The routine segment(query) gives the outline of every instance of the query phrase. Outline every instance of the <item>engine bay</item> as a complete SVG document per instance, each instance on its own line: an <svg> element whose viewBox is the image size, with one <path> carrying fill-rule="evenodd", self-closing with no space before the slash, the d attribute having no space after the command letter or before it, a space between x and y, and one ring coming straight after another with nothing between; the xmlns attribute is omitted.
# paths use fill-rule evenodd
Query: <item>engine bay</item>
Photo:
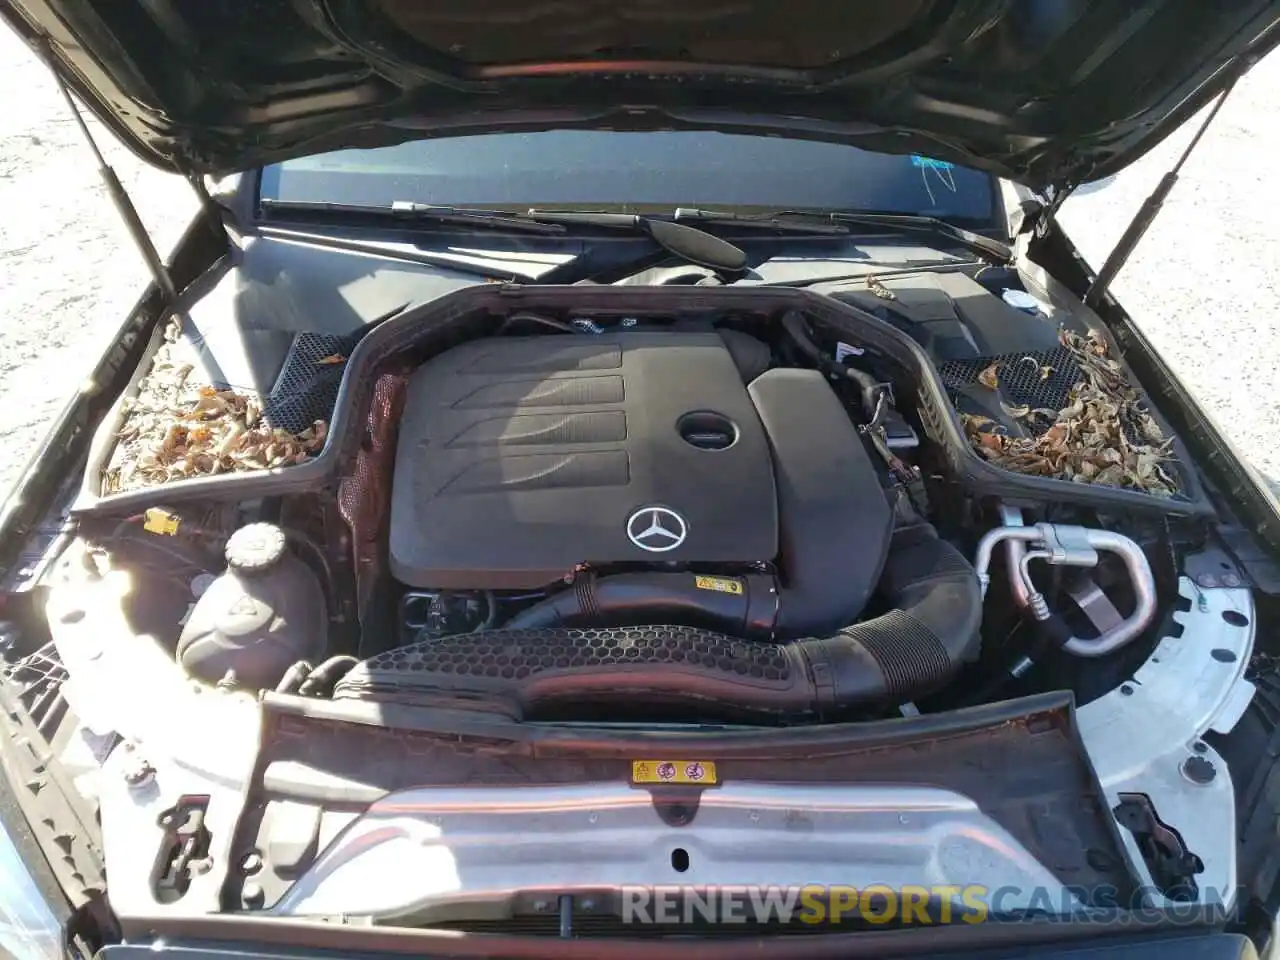
<svg viewBox="0 0 1280 960"><path fill-rule="evenodd" d="M227 440L259 430L267 455L254 467L224 459L225 472L127 488L109 481L131 436L130 405L147 407L147 375L181 369L182 330L157 339L129 397L101 425L68 529L47 572L43 623L10 669L112 836L156 840L158 864L139 869L120 842L107 847L114 901L177 910L319 910L300 890L324 887L326 843L338 850L364 799L413 788L426 774L403 754L414 736L450 723L485 738L495 731L744 730L768 736L935 722L949 728L1007 704L1021 718L1010 758L1030 749L1048 721L1080 770L1014 816L1019 842L1052 859L1027 811L1074 808L1099 788L1133 819L1124 843L1158 890L1195 899L1231 882L1231 863L1232 821L1187 815L1207 800L1185 765L1223 762L1202 736L1231 729L1249 703L1256 609L1243 570L1218 534L1215 512L1181 444L1131 374L1107 331L1045 301L1029 313L964 277L910 287L889 279L836 297L788 288L471 287L360 327L333 366L295 342L272 381L295 384L296 396L260 398L261 424L210 424L204 413L251 411L259 400L201 386L172 457L201 428ZM263 852L260 872L195 872L173 826L200 817L200 852L227 864L244 843ZM1084 477L1102 407L1127 391L1103 469ZM1151 844L1154 815L1134 799L1158 780L1159 815L1176 818L1183 841L1172 853ZM480 751L459 762L484 783L506 783L509 762ZM451 749L431 741L441 785L461 776ZM976 416L1005 440L993 459L969 427ZM1070 823L1073 836L1105 835L1108 821L1089 814ZM920 318L961 312L962 302L920 293L963 289L969 322ZM969 760L938 773L979 792ZM1050 469L1022 472L1004 460L1015 453L1045 460ZM1231 808L1230 782L1220 778L1210 803ZM283 442L314 419L308 448ZM559 775L574 783L594 767L570 764Z"/></svg>
<svg viewBox="0 0 1280 960"><path fill-rule="evenodd" d="M1147 653L1177 583L1179 554L1202 548L1208 507L1172 433L1151 460L1169 489L1144 488L1126 460L1147 436L1125 424L1164 424L1117 360L1105 333L1026 295L1001 299L964 277L938 275L924 289L963 291L977 328L941 319L961 303L875 285L842 300L799 291L528 288L512 303L494 290L469 289L363 329L343 367L322 450L292 466L103 494L86 481L82 522L100 563L166 567L163 585L145 590L141 620L173 619L157 631L185 673L209 685L365 701L483 704L505 715L535 718L807 721L943 709L1069 682L1083 699L1104 692ZM1114 457L1134 483L1066 481L996 467L970 428L976 418L1005 443L1063 432L1097 382L1096 361L1132 395ZM1060 391L1061 419L1036 433L1024 399Z"/></svg>

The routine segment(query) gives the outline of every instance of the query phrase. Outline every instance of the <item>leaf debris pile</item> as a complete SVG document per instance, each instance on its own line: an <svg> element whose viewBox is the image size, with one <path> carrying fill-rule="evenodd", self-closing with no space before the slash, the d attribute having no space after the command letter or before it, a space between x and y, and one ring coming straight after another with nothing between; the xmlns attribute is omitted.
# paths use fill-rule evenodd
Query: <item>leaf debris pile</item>
<svg viewBox="0 0 1280 960"><path fill-rule="evenodd" d="M166 342L157 353L150 372L140 381L138 394L128 402L114 457L104 476L104 494L147 487L187 478L298 465L316 454L324 444L328 427L323 419L297 434L264 423L260 401L252 395L188 381L193 365L174 358L174 346L181 329L176 319L165 332Z"/></svg>
<svg viewBox="0 0 1280 960"><path fill-rule="evenodd" d="M1060 332L1060 341L1077 362L1081 376L1068 395L1067 405L1059 410L1001 404L1002 409L1013 418L1027 422L1029 436L1008 435L1003 426L987 417L961 412L965 432L978 453L997 466L1029 475L1133 489L1161 497L1173 497L1181 489L1170 466L1172 440L1165 436L1116 360L1110 357L1106 341L1091 334L1087 337L1065 330ZM980 373L978 381L990 390L998 389L997 363Z"/></svg>

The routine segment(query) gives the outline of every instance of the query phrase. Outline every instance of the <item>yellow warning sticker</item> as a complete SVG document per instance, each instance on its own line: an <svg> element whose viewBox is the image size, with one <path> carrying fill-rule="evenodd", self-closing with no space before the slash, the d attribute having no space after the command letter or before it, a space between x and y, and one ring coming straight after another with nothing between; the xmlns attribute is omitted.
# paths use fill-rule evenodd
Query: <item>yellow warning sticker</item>
<svg viewBox="0 0 1280 960"><path fill-rule="evenodd" d="M733 578L710 576L695 576L695 585L697 589L707 590L730 594L741 595L745 592L741 581Z"/></svg>
<svg viewBox="0 0 1280 960"><path fill-rule="evenodd" d="M637 784L663 784L712 785L718 783L716 765L713 761L667 760L643 760L632 762L632 781Z"/></svg>
<svg viewBox="0 0 1280 960"><path fill-rule="evenodd" d="M161 508L153 507L146 510L143 515L143 529L150 533L167 536L173 536L177 534L180 524L180 517Z"/></svg>

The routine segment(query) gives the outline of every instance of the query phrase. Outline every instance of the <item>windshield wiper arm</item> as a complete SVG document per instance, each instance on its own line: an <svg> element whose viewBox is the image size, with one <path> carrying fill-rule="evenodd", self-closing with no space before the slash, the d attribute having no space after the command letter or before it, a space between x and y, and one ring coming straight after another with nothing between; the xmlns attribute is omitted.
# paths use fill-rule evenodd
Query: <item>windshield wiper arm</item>
<svg viewBox="0 0 1280 960"><path fill-rule="evenodd" d="M539 221L517 213L490 210L431 205L408 201L395 201L388 206L382 206L310 201L285 201L262 197L260 204L265 211L304 214L308 219L333 217L349 221L358 221L362 219L388 219L405 222L446 224L552 235L566 234L566 228L558 224Z"/></svg>
<svg viewBox="0 0 1280 960"><path fill-rule="evenodd" d="M707 232L668 220L625 214L530 209L524 213L427 205L411 201L397 201L389 206L367 206L329 202L283 201L264 198L259 202L265 211L300 214L308 221L338 219L348 223L386 219L419 222L445 223L468 227L507 229L544 234L565 235L574 227L591 227L625 231L649 238L663 254L673 255L726 277L740 275L745 269L748 255L740 248ZM570 283L584 279L583 271L591 269L591 260L580 257L551 270L541 282ZM388 254L436 265L452 265L435 256L425 260L423 254ZM324 242L354 249L360 245L360 241L332 239Z"/></svg>
<svg viewBox="0 0 1280 960"><path fill-rule="evenodd" d="M998 265L1004 265L1013 262L1013 252L1007 245L934 217L919 215L825 211L782 210L760 215L740 215L728 212L680 208L675 212L678 220L739 222L745 224L773 221L785 223L789 221L798 224L807 221L832 225L883 227L904 230L926 231L951 240Z"/></svg>
<svg viewBox="0 0 1280 960"><path fill-rule="evenodd" d="M929 216L913 215L861 213L834 213L833 218L838 222L852 225L885 226L928 231L955 241L960 245L990 260L997 265L1005 265L1013 262L1014 256L1012 249L1004 243L965 229L941 219Z"/></svg>
<svg viewBox="0 0 1280 960"><path fill-rule="evenodd" d="M709 233L671 220L637 215L599 212L530 209L526 215L529 219L551 224L621 230L648 237L663 250L692 264L712 270L721 275L740 275L746 268L748 256L741 248Z"/></svg>
<svg viewBox="0 0 1280 960"><path fill-rule="evenodd" d="M454 272L492 280L513 283L530 283L535 281L535 277L525 274L461 260L447 254L408 249L407 245L391 246L323 233L306 232L296 228L270 224L265 224L258 228L262 236L274 237L347 252L367 254L427 266L442 268Z"/></svg>
<svg viewBox="0 0 1280 960"><path fill-rule="evenodd" d="M678 221L691 221L700 223L738 226L748 229L765 229L780 232L831 235L846 235L850 232L848 227L834 222L825 222L813 216L802 219L780 213L749 214L681 207L674 210L674 219Z"/></svg>

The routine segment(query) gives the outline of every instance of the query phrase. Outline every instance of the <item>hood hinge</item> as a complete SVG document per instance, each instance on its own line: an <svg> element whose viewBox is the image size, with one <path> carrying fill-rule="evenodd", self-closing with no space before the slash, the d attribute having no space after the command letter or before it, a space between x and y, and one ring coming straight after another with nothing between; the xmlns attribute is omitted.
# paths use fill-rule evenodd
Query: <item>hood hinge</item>
<svg viewBox="0 0 1280 960"><path fill-rule="evenodd" d="M1022 201L1020 205L1023 215L1016 232L1020 236L1030 233L1037 239L1041 239L1049 233L1055 217L1065 201L1075 189L1075 184L1064 181L1060 182L1055 181L1048 186L1044 193Z"/></svg>
<svg viewBox="0 0 1280 960"><path fill-rule="evenodd" d="M1047 234L1055 217L1066 201L1072 194L1077 186L1075 182L1065 180L1053 183L1050 188L1049 201L1037 226L1037 232L1040 237Z"/></svg>

